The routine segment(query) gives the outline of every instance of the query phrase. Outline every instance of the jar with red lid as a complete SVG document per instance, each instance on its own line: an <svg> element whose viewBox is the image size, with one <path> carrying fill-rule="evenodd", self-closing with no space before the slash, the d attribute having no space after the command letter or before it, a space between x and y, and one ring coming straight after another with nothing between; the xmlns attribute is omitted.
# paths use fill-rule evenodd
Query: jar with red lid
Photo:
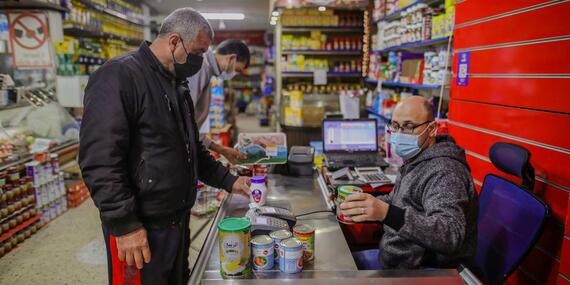
<svg viewBox="0 0 570 285"><path fill-rule="evenodd" d="M6 196L6 200L9 204L14 198L14 194L12 185L8 184L3 187L3 191Z"/></svg>

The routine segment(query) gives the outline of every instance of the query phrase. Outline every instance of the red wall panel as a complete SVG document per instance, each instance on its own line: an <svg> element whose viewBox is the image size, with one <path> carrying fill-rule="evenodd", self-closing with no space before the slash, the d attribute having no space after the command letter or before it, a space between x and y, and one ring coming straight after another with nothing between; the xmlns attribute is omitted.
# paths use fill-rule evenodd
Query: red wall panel
<svg viewBox="0 0 570 285"><path fill-rule="evenodd" d="M555 183L570 188L570 167L559 167L562 165L570 165L570 154L563 154L557 151L508 139L503 138L493 135L469 129L449 123L448 127L449 131L460 146L470 151L486 157L489 157L489 150L492 145L497 142L505 142L514 143L522 146L531 152L531 163L535 169L536 175Z"/></svg>
<svg viewBox="0 0 570 285"><path fill-rule="evenodd" d="M451 92L451 98L456 99L511 106L550 111L570 113L570 100L568 100L568 90L570 90L570 80L563 78L469 78L469 84L468 88L458 87ZM456 85L456 78L453 78L451 85ZM544 100L546 95L549 100Z"/></svg>
<svg viewBox="0 0 570 285"><path fill-rule="evenodd" d="M560 258L562 250L562 244L564 237L564 225L557 220L553 218L549 218L547 222L543 233L537 243L537 247L539 247L551 255Z"/></svg>
<svg viewBox="0 0 570 285"><path fill-rule="evenodd" d="M560 189L537 181L534 192L546 202L550 205L553 217L562 223L563 223L567 214L567 203L564 203L569 195L566 191ZM517 180L512 179L512 176L505 174L494 167L491 163L470 155L467 155L467 161L472 170L471 173L474 179L484 182L484 178L487 174L492 173L510 180L517 182Z"/></svg>
<svg viewBox="0 0 570 285"><path fill-rule="evenodd" d="M566 236L563 241L562 251L565 253L562 257L561 260L560 273L561 273L569 277L570 277L570 255L567 253L570 253L570 237Z"/></svg>
<svg viewBox="0 0 570 285"><path fill-rule="evenodd" d="M559 275L557 283L557 285L570 285L570 281L569 281L561 276L562 275Z"/></svg>
<svg viewBox="0 0 570 285"><path fill-rule="evenodd" d="M469 71L470 74L566 74L570 73L570 59L567 55L570 48L570 40L563 40L565 41L548 42L526 45L471 51ZM457 73L457 53L453 58L453 64L454 72Z"/></svg>
<svg viewBox="0 0 570 285"><path fill-rule="evenodd" d="M450 120L467 124L503 133L507 133L525 139L536 141L566 149L570 149L570 136L566 133L570 128L570 115L514 108L463 101L452 100L449 104L450 111L449 116Z"/></svg>
<svg viewBox="0 0 570 285"><path fill-rule="evenodd" d="M514 15L463 27L456 28L454 31L454 49L460 49L499 44L554 37L565 36L570 35L570 25L566 24L569 20L570 10L570 2L561 2L558 4Z"/></svg>
<svg viewBox="0 0 570 285"><path fill-rule="evenodd" d="M546 255L540 251L536 249L532 249L528 256L522 261L521 266L523 268L527 271L531 273L534 278L538 280L547 284L551 284L555 285L557 280L558 275L560 266L560 263L556 260Z"/></svg>
<svg viewBox="0 0 570 285"><path fill-rule="evenodd" d="M546 0L530 0L508 1L484 0L473 1L467 0L466 1L460 2L456 4L456 16L455 20L456 25L475 20L488 17L523 8L546 2Z"/></svg>

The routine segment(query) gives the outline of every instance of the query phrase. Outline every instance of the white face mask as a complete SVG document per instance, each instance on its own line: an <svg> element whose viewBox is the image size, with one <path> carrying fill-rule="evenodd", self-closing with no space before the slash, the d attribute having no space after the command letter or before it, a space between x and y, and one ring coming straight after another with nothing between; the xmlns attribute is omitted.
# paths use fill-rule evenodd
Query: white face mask
<svg viewBox="0 0 570 285"><path fill-rule="evenodd" d="M227 69L221 73L220 77L224 80L230 80L237 75L237 72L235 70L235 65L236 61L233 61L233 65L232 62L229 63Z"/></svg>

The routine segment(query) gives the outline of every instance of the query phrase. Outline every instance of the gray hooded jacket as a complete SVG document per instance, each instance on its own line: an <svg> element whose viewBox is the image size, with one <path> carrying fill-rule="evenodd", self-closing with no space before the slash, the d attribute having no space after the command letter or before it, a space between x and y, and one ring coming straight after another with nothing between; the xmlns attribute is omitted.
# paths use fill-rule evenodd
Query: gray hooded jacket
<svg viewBox="0 0 570 285"><path fill-rule="evenodd" d="M478 206L478 199L466 160L464 149L460 148L450 136L438 136L436 144L426 149L413 159L405 163L401 169L394 188L390 194L378 198L391 205L385 220L384 234L380 242L380 260L385 268L396 268L411 269L427 267L450 268L470 261L475 254L476 246Z"/></svg>

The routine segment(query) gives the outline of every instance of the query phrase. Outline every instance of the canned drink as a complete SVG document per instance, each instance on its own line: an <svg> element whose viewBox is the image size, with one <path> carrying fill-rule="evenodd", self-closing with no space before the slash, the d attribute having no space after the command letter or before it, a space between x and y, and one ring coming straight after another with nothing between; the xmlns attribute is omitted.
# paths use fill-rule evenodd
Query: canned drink
<svg viewBox="0 0 570 285"><path fill-rule="evenodd" d="M298 273L302 271L303 267L303 243L295 238L289 238L281 242L279 256L280 254L279 267L280 271L286 273Z"/></svg>
<svg viewBox="0 0 570 285"><path fill-rule="evenodd" d="M285 229L281 229L281 230L274 231L269 234L269 235L274 241L274 253L275 265L279 265L279 255L280 245L283 240L287 239L292 237L292 233L289 231Z"/></svg>
<svg viewBox="0 0 570 285"><path fill-rule="evenodd" d="M364 191L359 187L349 185L339 186L338 191L337 200L338 204L336 205L337 211L337 216L339 220L345 223L352 223L350 216L346 216L341 212L340 205L346 201L346 197L353 194L357 193L361 193Z"/></svg>
<svg viewBox="0 0 570 285"><path fill-rule="evenodd" d="M251 259L250 246L250 232L251 224L248 219L240 218L226 218L218 224L219 253L220 255L220 271L223 278L230 278L241 279L250 278L252 274L251 264L250 257Z"/></svg>
<svg viewBox="0 0 570 285"><path fill-rule="evenodd" d="M253 238L251 242L252 260L254 270L271 270L274 266L274 242L272 238L267 235L260 235Z"/></svg>
<svg viewBox="0 0 570 285"><path fill-rule="evenodd" d="M297 224L293 229L293 236L303 243L304 254L303 255L304 261L307 262L314 260L315 236L315 227L305 224Z"/></svg>

